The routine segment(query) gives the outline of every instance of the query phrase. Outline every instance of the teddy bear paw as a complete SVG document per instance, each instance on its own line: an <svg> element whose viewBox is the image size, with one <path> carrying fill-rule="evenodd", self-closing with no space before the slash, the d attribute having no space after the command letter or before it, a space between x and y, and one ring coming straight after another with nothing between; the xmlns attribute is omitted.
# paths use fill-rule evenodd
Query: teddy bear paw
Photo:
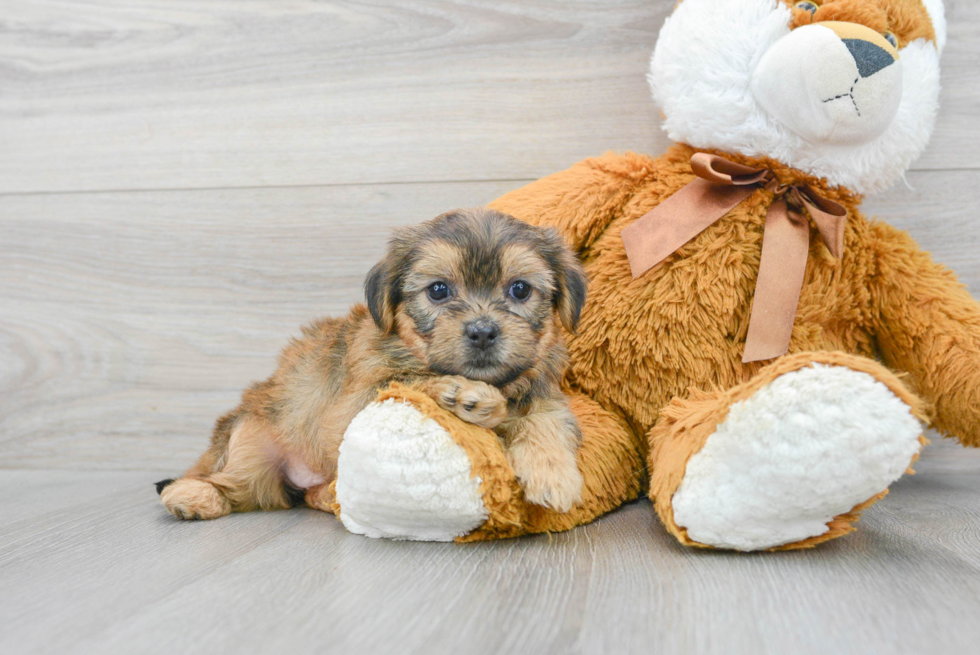
<svg viewBox="0 0 980 655"><path fill-rule="evenodd" d="M469 533L484 523L489 516L480 492L480 477L471 477L471 463L464 449L458 445L444 428L409 403L389 399L369 405L350 422L340 447L336 492L340 519L349 531L370 537L430 541L449 541Z"/></svg>
<svg viewBox="0 0 980 655"><path fill-rule="evenodd" d="M907 470L920 448L921 425L908 406L874 376L845 367L816 364L782 375L750 396L732 405L725 420L719 424L702 448L688 460L683 478L671 501L674 520L693 541L716 547L740 550L761 550L804 541L828 533L830 522L883 492Z"/></svg>

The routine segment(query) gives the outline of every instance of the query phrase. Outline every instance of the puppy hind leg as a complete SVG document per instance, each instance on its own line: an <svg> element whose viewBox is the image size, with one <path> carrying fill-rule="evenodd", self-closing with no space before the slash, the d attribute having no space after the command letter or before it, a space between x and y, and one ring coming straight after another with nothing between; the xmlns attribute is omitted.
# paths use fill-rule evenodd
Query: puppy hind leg
<svg viewBox="0 0 980 655"><path fill-rule="evenodd" d="M180 519L214 519L228 514L231 510L231 506L227 498L212 484L208 481L196 478L184 477L172 482L163 489L160 495L162 503L171 514Z"/></svg>
<svg viewBox="0 0 980 655"><path fill-rule="evenodd" d="M273 438L272 428L265 422L253 417L245 417L236 424L222 454L210 449L185 476L165 486L161 493L161 501L172 514L183 519L214 519L234 511L251 511L257 509L285 509L292 505L289 494L284 486L281 473L282 459L281 453Z"/></svg>
<svg viewBox="0 0 980 655"><path fill-rule="evenodd" d="M216 426L211 445L198 460L181 478L161 480L155 484L162 503L169 512L179 519L211 519L226 515L231 511L230 503L213 485L203 479L218 471L226 462L231 431L237 419L237 415L233 413L222 418Z"/></svg>
<svg viewBox="0 0 980 655"><path fill-rule="evenodd" d="M331 482L312 487L305 492L304 500L307 506L318 510L336 514L338 509L336 498L335 484Z"/></svg>

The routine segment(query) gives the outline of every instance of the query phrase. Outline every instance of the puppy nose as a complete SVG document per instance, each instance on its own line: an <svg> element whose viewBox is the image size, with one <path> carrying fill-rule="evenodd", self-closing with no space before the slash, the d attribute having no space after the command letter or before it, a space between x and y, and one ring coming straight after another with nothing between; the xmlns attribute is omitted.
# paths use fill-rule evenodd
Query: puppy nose
<svg viewBox="0 0 980 655"><path fill-rule="evenodd" d="M471 344L481 349L486 349L493 345L498 335L498 328L493 322L486 319L480 319L469 323L465 327L465 333Z"/></svg>

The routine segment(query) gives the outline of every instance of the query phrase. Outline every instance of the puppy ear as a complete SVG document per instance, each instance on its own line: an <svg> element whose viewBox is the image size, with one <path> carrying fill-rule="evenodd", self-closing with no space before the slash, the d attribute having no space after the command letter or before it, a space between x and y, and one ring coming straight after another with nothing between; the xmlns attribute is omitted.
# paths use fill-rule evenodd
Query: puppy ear
<svg viewBox="0 0 980 655"><path fill-rule="evenodd" d="M407 268L413 247L419 238L417 229L409 227L397 228L389 242L385 257L372 268L365 281L364 288L368 308L377 326L385 333L390 333L395 328L395 315L398 305L402 301L401 284Z"/></svg>
<svg viewBox="0 0 980 655"><path fill-rule="evenodd" d="M586 300L588 280L579 258L569 249L559 232L551 227L543 231L548 247L548 260L556 279L556 291L554 297L554 306L562 325L570 332L574 332L578 324L582 308Z"/></svg>
<svg viewBox="0 0 980 655"><path fill-rule="evenodd" d="M375 265L369 273L365 281L364 288L367 304L372 317L380 330L385 333L391 332L394 327L394 307L390 300L390 270L387 257Z"/></svg>

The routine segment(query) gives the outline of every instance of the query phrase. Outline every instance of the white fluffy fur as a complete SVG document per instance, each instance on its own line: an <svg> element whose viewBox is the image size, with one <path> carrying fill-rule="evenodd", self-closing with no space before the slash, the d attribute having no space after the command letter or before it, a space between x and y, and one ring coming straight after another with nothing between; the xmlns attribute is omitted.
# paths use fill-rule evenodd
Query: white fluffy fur
<svg viewBox="0 0 980 655"><path fill-rule="evenodd" d="M433 420L425 417L410 404L389 400L369 405L354 418L347 430L340 448L336 491L341 510L340 518L349 531L370 537L430 541L449 541L466 534L483 524L488 516L479 490L480 478L471 476L470 461L464 450Z"/></svg>
<svg viewBox="0 0 980 655"><path fill-rule="evenodd" d="M828 521L883 491L903 474L920 448L921 426L905 403L872 376L842 367L816 365L783 375L751 397L733 405L727 418L687 464L684 480L672 498L675 521L698 543L746 551L766 549L826 533Z"/></svg>
<svg viewBox="0 0 980 655"><path fill-rule="evenodd" d="M936 34L936 44L940 54L944 50L947 38L947 26L944 7L942 0L922 0L923 4L926 8L931 18L934 30Z"/></svg>
<svg viewBox="0 0 980 655"><path fill-rule="evenodd" d="M792 13L786 5L775 0L684 0L663 25L651 62L649 78L654 99L666 117L662 126L671 139L697 147L725 150L752 156L767 156L860 193L873 193L885 189L900 177L927 145L938 109L939 83L939 44L918 40L901 49L904 91L896 118L882 135L868 143L851 146L809 142L776 121L759 106L750 91L750 79L764 52L788 32Z"/></svg>

